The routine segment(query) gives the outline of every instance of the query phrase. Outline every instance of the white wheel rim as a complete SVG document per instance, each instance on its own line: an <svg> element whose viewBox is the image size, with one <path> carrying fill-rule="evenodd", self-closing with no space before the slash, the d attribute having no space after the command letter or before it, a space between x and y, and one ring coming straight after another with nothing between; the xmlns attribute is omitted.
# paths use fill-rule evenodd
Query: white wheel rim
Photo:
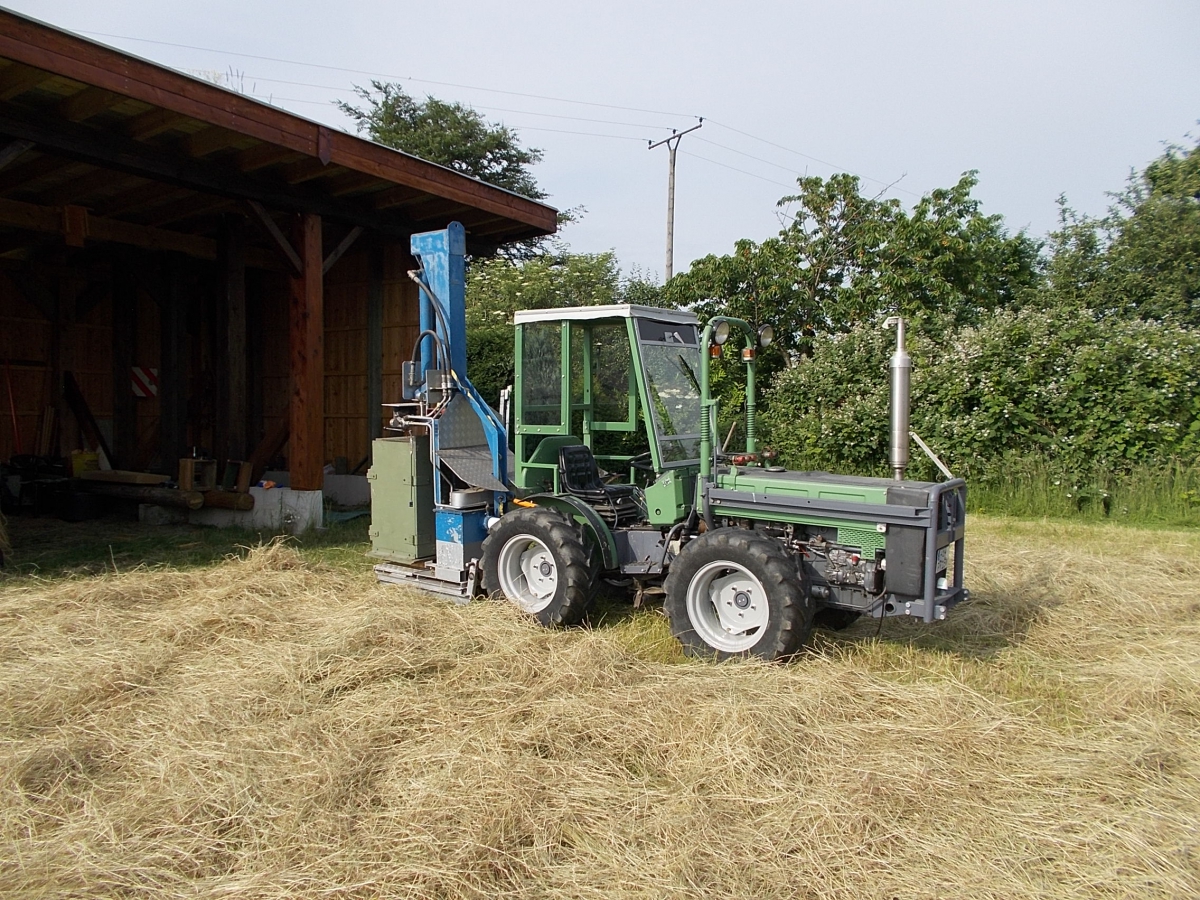
<svg viewBox="0 0 1200 900"><path fill-rule="evenodd" d="M729 561L718 561L707 564L699 570L687 587L686 606L691 626L705 643L719 651L734 653L750 650L763 638L769 619L769 605L766 592L758 578L744 567Z"/></svg>
<svg viewBox="0 0 1200 900"><path fill-rule="evenodd" d="M530 535L518 535L508 540L501 549L498 556L497 574L501 589L507 598L516 603L527 613L537 613L549 606L555 597L558 585L558 572L554 556L546 545L539 539Z"/></svg>

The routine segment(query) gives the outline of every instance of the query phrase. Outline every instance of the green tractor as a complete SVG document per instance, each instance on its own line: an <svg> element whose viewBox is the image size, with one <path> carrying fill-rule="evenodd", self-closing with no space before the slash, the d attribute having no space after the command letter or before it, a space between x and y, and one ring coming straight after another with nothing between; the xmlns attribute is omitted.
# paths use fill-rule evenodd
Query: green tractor
<svg viewBox="0 0 1200 900"><path fill-rule="evenodd" d="M716 317L702 327L693 313L630 305L520 311L515 316L515 376L510 483L514 497L488 519L478 567L485 593L504 596L548 626L580 623L601 583L627 586L639 602L647 593L661 593L673 633L691 656L787 659L806 642L815 624L842 629L860 617L911 616L933 623L969 595L962 585L966 486L961 478L932 482L904 480L908 457L908 356L904 349L904 323L897 319L898 346L892 361L891 479L786 470L757 445L755 430L755 370L758 348L771 340L770 327L756 330L740 318ZM746 365L745 446L729 454L716 440L716 403L709 386L710 359L732 350Z"/></svg>

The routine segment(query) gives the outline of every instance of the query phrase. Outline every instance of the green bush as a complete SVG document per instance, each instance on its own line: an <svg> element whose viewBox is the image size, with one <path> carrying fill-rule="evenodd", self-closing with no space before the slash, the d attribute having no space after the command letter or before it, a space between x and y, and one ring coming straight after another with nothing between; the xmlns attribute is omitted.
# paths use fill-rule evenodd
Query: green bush
<svg viewBox="0 0 1200 900"><path fill-rule="evenodd" d="M912 426L957 473L973 478L988 477L1011 456L1035 457L1069 480L1100 469L1113 473L1180 460L1191 465L1200 454L1200 332L1179 324L1136 320L1099 319L1084 311L1030 310L994 313L977 327L948 332L940 343L910 333L910 351L914 357ZM764 426L767 438L790 466L879 474L886 473L888 437L888 362L895 335L874 323L857 326L846 334L817 338L812 357L779 375L768 392ZM913 475L930 476L934 470L923 457L914 457Z"/></svg>

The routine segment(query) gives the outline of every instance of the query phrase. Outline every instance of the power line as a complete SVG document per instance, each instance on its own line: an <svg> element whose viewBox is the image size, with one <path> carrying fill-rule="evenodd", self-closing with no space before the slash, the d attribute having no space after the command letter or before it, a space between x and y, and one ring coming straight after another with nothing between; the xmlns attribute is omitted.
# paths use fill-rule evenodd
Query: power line
<svg viewBox="0 0 1200 900"><path fill-rule="evenodd" d="M554 102L682 118L695 118L697 116L670 111L632 107L522 92L388 74L241 52L92 31L80 31L86 35L179 48L346 73L397 81L405 81L549 101ZM918 193L894 186L895 182L855 173L847 167L825 160L707 117L710 123L747 138L818 163L835 171L841 171L918 198ZM779 168L792 171L786 167L731 148L723 148ZM765 180L760 176L729 166L725 167ZM535 129L530 126L530 130L554 131L554 129ZM619 137L615 135L593 135L604 137ZM662 127L637 125L629 127ZM304 86L302 82L293 82L298 86ZM310 103L317 101L288 101ZM562 132L567 133L586 134L582 132ZM551 115L547 114L528 113L535 115ZM705 160L720 165L712 160Z"/></svg>
<svg viewBox="0 0 1200 900"><path fill-rule="evenodd" d="M684 155L707 162L713 165L719 166L787 189L794 189L797 185L778 182L774 180L740 168L733 166L687 151L679 151Z"/></svg>
<svg viewBox="0 0 1200 900"><path fill-rule="evenodd" d="M786 166L764 159L707 139L698 137L695 139L719 148L757 161L783 170L793 174L797 174L794 167Z"/></svg>
<svg viewBox="0 0 1200 900"><path fill-rule="evenodd" d="M697 118L693 115L660 110L647 109L505 90L374 72L300 61L197 46L100 32L82 31L86 35L139 42L234 56L360 75L396 81L410 81L469 90L474 90L566 103L684 118Z"/></svg>
<svg viewBox="0 0 1200 900"><path fill-rule="evenodd" d="M847 168L812 156L750 133L710 119L712 123L722 128L763 143L821 164L837 171L843 171L856 177L890 187L919 198L919 194L902 188L894 187L894 182L889 182L885 180L855 173Z"/></svg>
<svg viewBox="0 0 1200 900"><path fill-rule="evenodd" d="M660 129L667 130L671 126L640 123L633 123L606 119L539 112L528 110L472 104L472 108L485 111L510 113L583 122L641 128ZM336 86L269 78L248 73L238 73L243 77L253 82L262 82L314 88L333 91L346 91L345 86ZM312 103L318 101L298 101Z"/></svg>
<svg viewBox="0 0 1200 900"><path fill-rule="evenodd" d="M644 138L625 135L608 134L522 125L512 127L523 130L552 132L556 133L628 140L642 142ZM246 95L273 104L277 102L284 103L297 103L327 107L333 104L329 101L320 101L251 93Z"/></svg>

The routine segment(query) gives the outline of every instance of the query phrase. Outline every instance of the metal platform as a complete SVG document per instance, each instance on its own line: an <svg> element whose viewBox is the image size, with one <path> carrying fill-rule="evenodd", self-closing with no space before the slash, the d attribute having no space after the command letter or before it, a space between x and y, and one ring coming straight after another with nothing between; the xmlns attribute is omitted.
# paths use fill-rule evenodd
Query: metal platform
<svg viewBox="0 0 1200 900"><path fill-rule="evenodd" d="M414 587L424 591L450 597L456 604L465 605L480 593L478 566L473 561L468 565L465 581L456 583L437 578L432 573L432 568L426 565L410 566L394 563L381 563L374 566L376 577L380 582Z"/></svg>

